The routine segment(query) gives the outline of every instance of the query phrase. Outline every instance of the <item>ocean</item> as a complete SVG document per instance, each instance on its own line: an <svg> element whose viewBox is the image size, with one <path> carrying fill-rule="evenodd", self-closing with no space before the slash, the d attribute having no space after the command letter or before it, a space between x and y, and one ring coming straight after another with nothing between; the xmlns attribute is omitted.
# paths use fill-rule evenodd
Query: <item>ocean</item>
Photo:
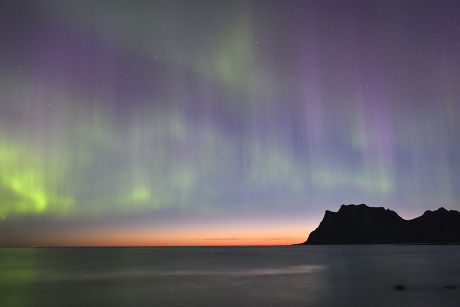
<svg viewBox="0 0 460 307"><path fill-rule="evenodd" d="M201 247L79 248L0 248L0 306L201 306L460 306L460 245L357 245L350 246Z"/></svg>

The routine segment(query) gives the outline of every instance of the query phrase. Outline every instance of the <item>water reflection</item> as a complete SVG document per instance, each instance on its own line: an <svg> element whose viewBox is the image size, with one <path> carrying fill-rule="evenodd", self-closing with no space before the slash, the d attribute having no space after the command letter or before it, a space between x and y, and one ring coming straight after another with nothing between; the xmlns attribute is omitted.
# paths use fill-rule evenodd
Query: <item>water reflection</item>
<svg viewBox="0 0 460 307"><path fill-rule="evenodd" d="M232 306L236 305L249 306L304 306L365 305L382 306L390 304L426 306L435 305L448 305L460 301L460 262L460 246L327 246L305 247L286 246L282 247L112 248L48 248L26 249L0 249L0 290L2 306L79 306L86 305L109 306L195 306ZM404 285L404 291L394 291L396 284Z"/></svg>

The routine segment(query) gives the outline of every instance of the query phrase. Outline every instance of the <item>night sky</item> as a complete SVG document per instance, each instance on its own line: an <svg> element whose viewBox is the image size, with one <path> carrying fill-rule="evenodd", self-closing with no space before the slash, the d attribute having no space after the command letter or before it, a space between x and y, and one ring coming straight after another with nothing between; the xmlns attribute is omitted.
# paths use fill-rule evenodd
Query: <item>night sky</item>
<svg viewBox="0 0 460 307"><path fill-rule="evenodd" d="M460 1L85 1L0 1L0 245L170 245L279 244L303 242L320 221L326 209L336 211L342 203L362 203L394 209L404 218L413 218L432 208L460 209Z"/></svg>

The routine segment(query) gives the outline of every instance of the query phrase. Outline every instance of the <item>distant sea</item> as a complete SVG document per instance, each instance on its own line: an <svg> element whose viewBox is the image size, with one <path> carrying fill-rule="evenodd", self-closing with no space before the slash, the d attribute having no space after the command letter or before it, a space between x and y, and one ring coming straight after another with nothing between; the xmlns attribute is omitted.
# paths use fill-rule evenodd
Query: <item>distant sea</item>
<svg viewBox="0 0 460 307"><path fill-rule="evenodd" d="M283 246L261 247L154 247L132 248L0 248L0 306L221 306L460 306L460 245L360 245L354 246ZM394 285L402 285L402 290L396 290Z"/></svg>

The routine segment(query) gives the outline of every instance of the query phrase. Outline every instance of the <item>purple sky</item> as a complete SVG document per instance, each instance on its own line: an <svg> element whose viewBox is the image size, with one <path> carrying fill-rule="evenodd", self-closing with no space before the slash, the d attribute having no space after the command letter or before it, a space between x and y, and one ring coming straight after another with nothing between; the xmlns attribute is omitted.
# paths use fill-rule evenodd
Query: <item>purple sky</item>
<svg viewBox="0 0 460 307"><path fill-rule="evenodd" d="M0 238L0 245L54 244L84 230L96 237L112 230L146 234L159 240L173 234L196 230L197 236L217 228L224 236L251 224L264 229L286 229L290 236L300 228L304 237L319 222L325 209L335 210L343 203L364 203L392 208L408 219L434 208L460 209L460 118L460 2L452 1L263 1L1 1L0 8L0 229L9 238Z"/></svg>

